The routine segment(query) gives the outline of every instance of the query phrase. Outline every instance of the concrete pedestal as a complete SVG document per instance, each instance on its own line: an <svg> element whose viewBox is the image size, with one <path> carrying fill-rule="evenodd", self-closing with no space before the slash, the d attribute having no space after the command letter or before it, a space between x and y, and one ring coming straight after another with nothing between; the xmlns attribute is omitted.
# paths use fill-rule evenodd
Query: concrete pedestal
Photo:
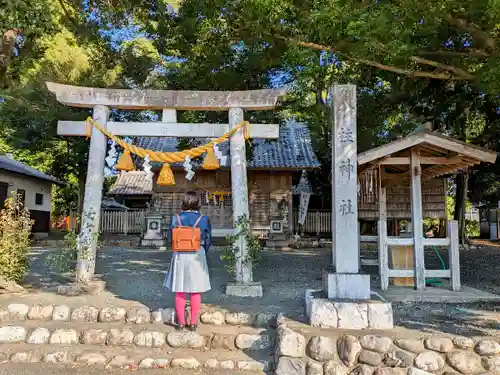
<svg viewBox="0 0 500 375"><path fill-rule="evenodd" d="M148 215L146 219L147 228L144 237L145 240L160 240L162 239L161 228L162 216L160 215Z"/></svg>
<svg viewBox="0 0 500 375"><path fill-rule="evenodd" d="M226 289L226 295L241 297L249 297L253 298L262 297L263 295L262 283L258 282L243 283L233 282L227 284Z"/></svg>

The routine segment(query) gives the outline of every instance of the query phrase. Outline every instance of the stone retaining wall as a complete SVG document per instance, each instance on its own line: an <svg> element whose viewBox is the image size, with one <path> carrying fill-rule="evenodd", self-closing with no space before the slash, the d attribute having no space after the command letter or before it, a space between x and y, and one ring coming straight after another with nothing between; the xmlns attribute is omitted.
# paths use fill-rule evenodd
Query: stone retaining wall
<svg viewBox="0 0 500 375"><path fill-rule="evenodd" d="M93 323L99 323L124 322L134 324L149 324L151 323L160 324L164 323L169 324L175 324L175 309L172 308L160 309L154 311L144 308L133 308L127 309L120 307L107 307L100 309L94 306L87 305L71 309L68 305L35 305L29 306L25 304L15 303L6 306L0 306L0 323L28 320L47 320L68 322ZM275 328L279 317L275 314L265 313L253 314L242 312L231 312L215 310L206 310L200 316L201 323L206 324L221 325L226 324L238 326L271 327Z"/></svg>
<svg viewBox="0 0 500 375"><path fill-rule="evenodd" d="M196 349L205 351L215 349L240 350L246 351L259 350L271 350L274 345L274 336L263 332L249 333L241 333L236 335L215 333L204 335L194 332L181 331L167 332L152 330L143 330L135 332L128 328L96 329L97 328L78 330L71 328L57 328L49 329L45 327L40 327L30 330L22 326L1 326L0 331L0 343L23 343L37 345L49 344L58 345L75 345L79 344L109 346L163 348L161 347Z"/></svg>
<svg viewBox="0 0 500 375"><path fill-rule="evenodd" d="M314 336L308 339L300 333L294 331L285 325L279 325L275 355L277 363L275 375L345 375L349 374L360 375L411 375L450 374L459 373L468 375L489 372L500 372L500 345L496 340L489 338L474 341L465 337L431 337L423 339L393 338L377 335L366 334L361 336L345 335L339 338L334 338L326 336Z"/></svg>
<svg viewBox="0 0 500 375"><path fill-rule="evenodd" d="M227 369L245 371L267 371L269 366L266 361L246 360L219 360L215 358L210 358L202 363L197 359L193 357L184 357L174 358L166 356L138 358L136 355L132 356L124 355L107 356L99 352L88 352L80 354L65 350L55 350L44 353L37 350L30 350L28 351L19 351L9 355L4 353L0 353L0 361L3 362L9 361L13 363L36 363L40 362L56 364L91 365L104 367L131 369L142 368L146 369L153 368L164 368L168 367L190 369L198 369L202 367L216 369Z"/></svg>

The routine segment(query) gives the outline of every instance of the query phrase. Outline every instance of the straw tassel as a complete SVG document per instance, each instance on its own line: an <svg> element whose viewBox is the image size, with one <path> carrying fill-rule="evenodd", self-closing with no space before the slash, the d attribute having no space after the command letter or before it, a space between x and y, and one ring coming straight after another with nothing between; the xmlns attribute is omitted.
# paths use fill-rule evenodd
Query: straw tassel
<svg viewBox="0 0 500 375"><path fill-rule="evenodd" d="M115 167L117 170L126 171L131 171L135 170L131 155L129 150L124 150L124 153L123 153Z"/></svg>
<svg viewBox="0 0 500 375"><path fill-rule="evenodd" d="M208 149L207 154L202 165L203 169L208 170L215 170L219 168L219 163L214 151L213 147L212 147Z"/></svg>
<svg viewBox="0 0 500 375"><path fill-rule="evenodd" d="M175 180L173 172L171 169L169 164L164 164L160 172L159 176L157 180L157 184L161 186L171 186L175 185Z"/></svg>
<svg viewBox="0 0 500 375"><path fill-rule="evenodd" d="M89 139L91 136L92 125L91 124L89 121L85 121L85 133L86 139Z"/></svg>

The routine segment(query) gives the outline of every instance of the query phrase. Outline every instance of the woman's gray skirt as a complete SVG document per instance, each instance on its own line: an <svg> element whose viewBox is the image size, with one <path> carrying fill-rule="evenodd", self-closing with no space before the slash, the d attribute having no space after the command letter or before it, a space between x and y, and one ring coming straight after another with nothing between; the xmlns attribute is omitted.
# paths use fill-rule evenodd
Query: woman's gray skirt
<svg viewBox="0 0 500 375"><path fill-rule="evenodd" d="M173 292L196 293L202 293L211 289L206 253L203 247L199 251L193 252L174 252L172 256L170 267L164 282L164 286Z"/></svg>

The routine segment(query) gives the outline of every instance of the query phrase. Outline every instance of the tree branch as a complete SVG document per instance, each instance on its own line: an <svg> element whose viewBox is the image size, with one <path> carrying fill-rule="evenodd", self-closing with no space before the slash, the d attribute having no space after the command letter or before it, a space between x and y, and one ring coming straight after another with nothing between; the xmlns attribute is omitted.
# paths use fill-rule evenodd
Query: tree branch
<svg viewBox="0 0 500 375"><path fill-rule="evenodd" d="M384 64L371 60L357 58L341 51L336 48L315 43L309 42L304 42L291 38L275 35L275 38L283 40L287 42L311 49L332 52L344 57L352 61L377 68L383 70L393 72L399 74L417 78L426 78L444 80L469 80L474 77L460 69L417 57L411 57L421 63L444 69L457 74L453 75L449 73L436 73L420 71L413 71L389 65ZM461 74L456 73L455 71L461 72ZM469 78L465 78L466 75Z"/></svg>
<svg viewBox="0 0 500 375"><path fill-rule="evenodd" d="M486 32L480 29L479 27L460 18L455 18L451 15L447 15L445 18L447 22L463 31L467 32L469 34L475 39L479 41L483 42L486 47L491 50L496 50L496 43L495 39Z"/></svg>
<svg viewBox="0 0 500 375"><path fill-rule="evenodd" d="M460 68L459 68L437 62L432 60L428 60L420 57L415 56L411 56L411 60L419 64L422 64L431 66L442 69L447 70L461 77L466 80L471 80L475 77Z"/></svg>
<svg viewBox="0 0 500 375"><path fill-rule="evenodd" d="M475 49L475 50L461 52L457 51L420 51L419 54L421 55L428 56L432 56L455 57L487 57L491 56L487 52Z"/></svg>

